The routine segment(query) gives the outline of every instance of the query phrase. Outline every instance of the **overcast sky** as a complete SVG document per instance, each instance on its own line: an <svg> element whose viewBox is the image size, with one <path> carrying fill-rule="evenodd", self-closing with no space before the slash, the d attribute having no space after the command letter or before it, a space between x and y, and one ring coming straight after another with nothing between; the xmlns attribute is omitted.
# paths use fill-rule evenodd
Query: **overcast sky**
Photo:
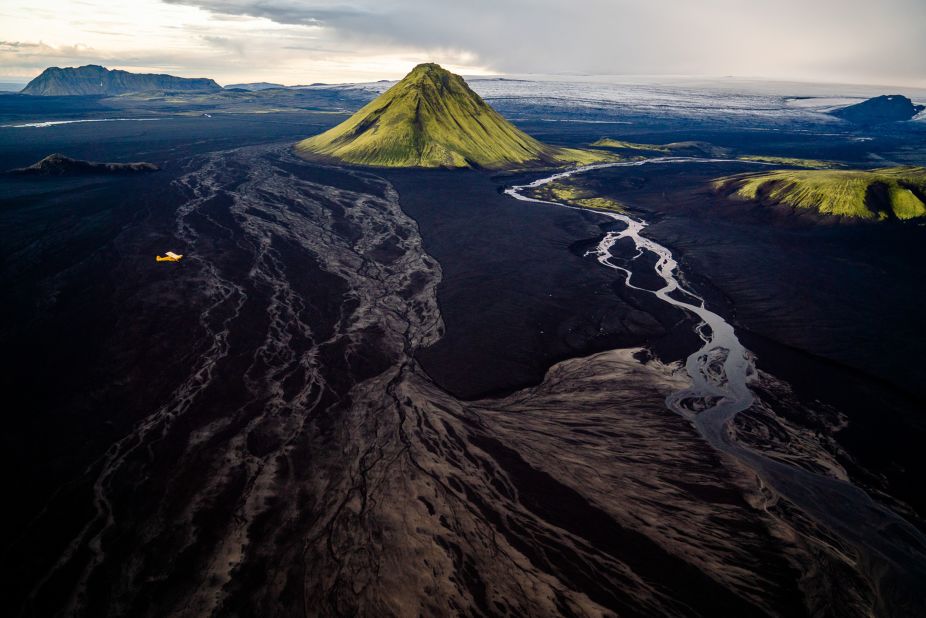
<svg viewBox="0 0 926 618"><path fill-rule="evenodd" d="M417 62L436 61L463 74L525 73L734 76L792 80L926 87L926 0L343 0L32 0L1 0L0 5L0 76L29 79L48 66L75 66L91 63L134 71L165 72L188 77L211 77L222 83L264 81L296 84L401 78Z"/></svg>

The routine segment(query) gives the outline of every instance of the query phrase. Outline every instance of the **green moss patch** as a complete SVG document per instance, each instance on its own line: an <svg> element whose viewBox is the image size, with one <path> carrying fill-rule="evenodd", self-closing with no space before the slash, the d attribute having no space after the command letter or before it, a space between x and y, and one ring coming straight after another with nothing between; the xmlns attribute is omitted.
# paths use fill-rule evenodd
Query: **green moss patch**
<svg viewBox="0 0 926 618"><path fill-rule="evenodd" d="M668 145L645 144L607 138L602 138L589 145L596 147L601 147L625 150L664 153L666 154L672 152Z"/></svg>
<svg viewBox="0 0 926 618"><path fill-rule="evenodd" d="M835 162L811 159L758 155L746 155L738 157L742 161L759 162L794 167L822 169L834 169L844 167L842 164Z"/></svg>
<svg viewBox="0 0 926 618"><path fill-rule="evenodd" d="M611 198L598 195L593 191L578 185L569 179L565 179L549 183L534 190L533 196L538 199L556 202L589 209L602 210L624 213L625 209L621 203Z"/></svg>
<svg viewBox="0 0 926 618"><path fill-rule="evenodd" d="M735 199L781 204L800 209L809 209L825 215L871 220L894 218L905 220L926 216L926 168L904 166L866 170L780 170L731 176L718 179L712 183L715 190Z"/></svg>

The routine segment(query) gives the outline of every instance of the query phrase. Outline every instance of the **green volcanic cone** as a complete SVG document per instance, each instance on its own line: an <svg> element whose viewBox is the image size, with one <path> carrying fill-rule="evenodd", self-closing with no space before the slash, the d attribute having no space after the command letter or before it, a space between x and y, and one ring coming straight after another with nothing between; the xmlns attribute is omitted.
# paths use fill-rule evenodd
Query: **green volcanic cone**
<svg viewBox="0 0 926 618"><path fill-rule="evenodd" d="M331 159L353 164L384 167L475 167L497 169L529 164L589 163L614 158L607 153L554 147L542 143L516 128L474 93L462 78L432 63L417 66L401 81L357 112L346 121L325 132L299 142L295 151L306 157Z"/></svg>

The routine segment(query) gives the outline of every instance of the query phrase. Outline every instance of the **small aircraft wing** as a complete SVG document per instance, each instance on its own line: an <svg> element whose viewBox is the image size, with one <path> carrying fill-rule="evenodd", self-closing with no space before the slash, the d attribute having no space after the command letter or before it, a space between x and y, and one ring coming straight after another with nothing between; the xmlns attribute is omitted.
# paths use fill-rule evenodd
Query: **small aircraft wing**
<svg viewBox="0 0 926 618"><path fill-rule="evenodd" d="M172 258L176 260L178 260L183 257L181 254L177 254L171 251L166 251L165 255Z"/></svg>

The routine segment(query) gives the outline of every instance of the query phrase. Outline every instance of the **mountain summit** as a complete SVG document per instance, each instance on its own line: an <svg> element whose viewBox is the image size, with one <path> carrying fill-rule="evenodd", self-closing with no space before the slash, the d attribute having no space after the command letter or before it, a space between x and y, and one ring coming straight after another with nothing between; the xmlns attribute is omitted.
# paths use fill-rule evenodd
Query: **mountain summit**
<svg viewBox="0 0 926 618"><path fill-rule="evenodd" d="M417 66L402 80L336 127L298 143L295 150L303 156L337 160L348 163L384 167L474 167L496 169L533 162L552 164L571 162L589 162L607 157L605 153L553 147L543 144L515 127L487 104L458 76L432 62Z"/></svg>
<svg viewBox="0 0 926 618"><path fill-rule="evenodd" d="M46 96L91 95L116 95L135 92L154 91L201 91L214 92L222 89L213 79L201 78L184 78L163 74L140 74L119 70L110 70L98 65L88 65L74 68L49 67L38 76L28 83L21 93L29 95Z"/></svg>

